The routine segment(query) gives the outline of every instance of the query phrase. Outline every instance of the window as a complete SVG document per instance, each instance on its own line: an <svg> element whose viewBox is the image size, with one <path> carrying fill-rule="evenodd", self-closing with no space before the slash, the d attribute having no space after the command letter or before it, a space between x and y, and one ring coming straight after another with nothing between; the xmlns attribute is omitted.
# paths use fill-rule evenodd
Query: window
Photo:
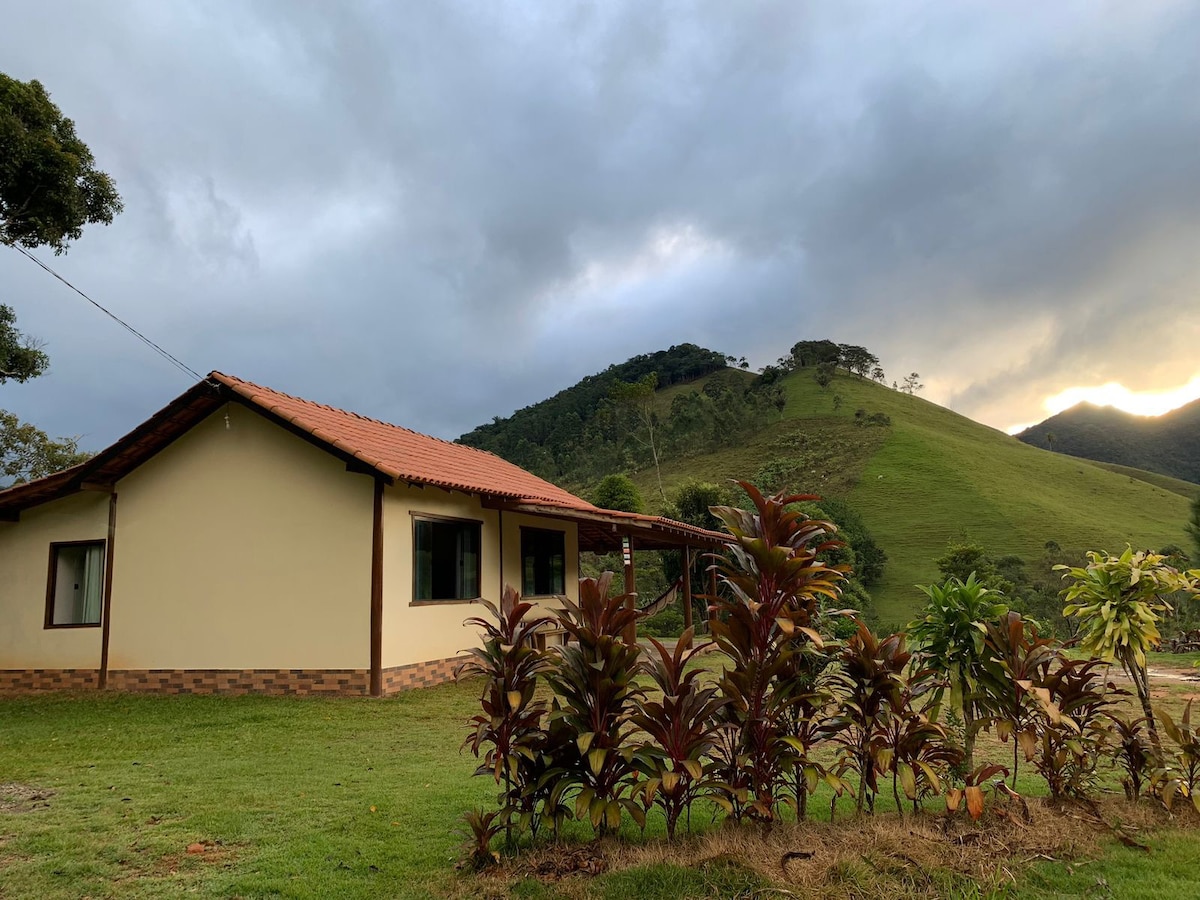
<svg viewBox="0 0 1200 900"><path fill-rule="evenodd" d="M481 526L478 521L423 519L414 519L414 601L449 601L478 599L480 595L480 558Z"/></svg>
<svg viewBox="0 0 1200 900"><path fill-rule="evenodd" d="M50 562L45 627L95 626L100 624L103 590L105 541L53 543L50 549Z"/></svg>
<svg viewBox="0 0 1200 900"><path fill-rule="evenodd" d="M522 579L522 594L529 596L539 596L560 595L565 593L565 534L561 531L521 528Z"/></svg>

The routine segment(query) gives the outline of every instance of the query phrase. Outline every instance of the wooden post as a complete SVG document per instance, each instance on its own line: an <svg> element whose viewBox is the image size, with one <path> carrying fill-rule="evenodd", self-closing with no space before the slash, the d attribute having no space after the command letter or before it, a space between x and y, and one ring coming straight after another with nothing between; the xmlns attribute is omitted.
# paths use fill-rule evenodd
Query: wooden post
<svg viewBox="0 0 1200 900"><path fill-rule="evenodd" d="M709 580L710 588L709 592L711 596L709 607L709 618L710 624L716 617L715 607L717 595L717 575L715 566L709 569Z"/></svg>
<svg viewBox="0 0 1200 900"><path fill-rule="evenodd" d="M685 546L681 549L682 571L682 591L684 626L685 630L693 626L693 615L691 569L691 553L690 548Z"/></svg>
<svg viewBox="0 0 1200 900"><path fill-rule="evenodd" d="M632 538L627 535L622 537L622 548L624 568L624 585L627 596L626 603L626 609L636 609L636 586ZM624 637L625 643L629 646L633 646L637 640L637 630L636 623L632 623L626 630Z"/></svg>

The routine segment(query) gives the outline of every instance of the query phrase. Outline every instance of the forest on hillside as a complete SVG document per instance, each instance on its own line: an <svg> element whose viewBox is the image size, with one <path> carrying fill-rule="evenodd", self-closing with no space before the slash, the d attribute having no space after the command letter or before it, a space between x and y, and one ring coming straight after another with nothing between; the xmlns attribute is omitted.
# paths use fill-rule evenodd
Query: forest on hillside
<svg viewBox="0 0 1200 900"><path fill-rule="evenodd" d="M1160 416L1137 416L1117 409L1082 403L1020 433L1017 437L1025 443L1074 456L1146 470L1200 484L1200 399Z"/></svg>
<svg viewBox="0 0 1200 900"><path fill-rule="evenodd" d="M787 355L753 374L745 360L687 343L635 357L586 378L550 398L480 426L458 438L462 444L490 451L549 480L583 483L594 482L608 474L639 469L654 464L663 454L684 455L728 445L782 412L787 399L779 378L797 368L811 368L817 381L827 387L838 370L882 382L885 378L877 357L864 347L823 340L798 341ZM896 388L911 391L918 387L915 373ZM666 389L695 382L699 389L672 391L667 400ZM867 420L865 410L862 425L882 425L882 420Z"/></svg>

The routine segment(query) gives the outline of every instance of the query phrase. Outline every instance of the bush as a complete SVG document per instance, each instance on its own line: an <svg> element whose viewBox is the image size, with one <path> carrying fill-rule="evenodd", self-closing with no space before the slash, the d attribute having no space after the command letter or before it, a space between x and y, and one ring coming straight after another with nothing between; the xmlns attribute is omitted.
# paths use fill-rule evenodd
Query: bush
<svg viewBox="0 0 1200 900"><path fill-rule="evenodd" d="M621 474L611 474L604 477L592 493L592 503L602 508L635 513L644 513L644 502L637 488L628 476Z"/></svg>

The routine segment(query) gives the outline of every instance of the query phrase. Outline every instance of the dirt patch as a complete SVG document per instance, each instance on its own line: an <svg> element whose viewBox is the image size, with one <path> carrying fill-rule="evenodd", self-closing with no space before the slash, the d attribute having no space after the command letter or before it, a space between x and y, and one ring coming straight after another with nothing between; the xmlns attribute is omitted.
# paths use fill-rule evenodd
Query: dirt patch
<svg viewBox="0 0 1200 900"><path fill-rule="evenodd" d="M668 843L623 844L615 841L568 847L545 847L524 854L481 877L486 896L503 896L505 886L527 877L555 883L556 892L569 896L585 894L588 875L656 864L670 864L703 871L716 862L728 860L756 873L766 883L799 896L819 898L931 898L944 896L952 884L968 881L984 889L1014 883L1027 866L1042 860L1072 866L1098 855L1111 837L1133 846L1145 847L1146 832L1162 825L1196 824L1200 817L1172 818L1151 803L1129 804L1116 799L1086 806L1027 799L1025 804L996 802L977 825L964 816L924 815L899 819L889 814L830 823L781 824L768 831L752 827L724 827L706 835Z"/></svg>
<svg viewBox="0 0 1200 900"><path fill-rule="evenodd" d="M25 813L41 808L49 808L49 799L55 795L55 790L19 783L11 782L0 784L0 813Z"/></svg>

